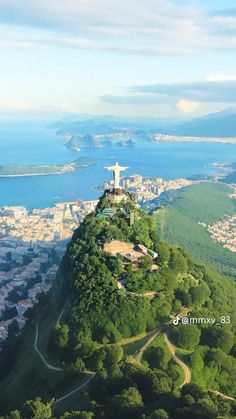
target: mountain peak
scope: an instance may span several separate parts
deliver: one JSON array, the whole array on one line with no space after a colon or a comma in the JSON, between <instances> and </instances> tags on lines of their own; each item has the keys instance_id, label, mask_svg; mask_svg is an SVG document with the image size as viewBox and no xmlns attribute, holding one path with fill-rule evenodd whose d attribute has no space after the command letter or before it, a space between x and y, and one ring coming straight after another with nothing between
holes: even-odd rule
<instances>
[{"instance_id":1,"label":"mountain peak","mask_svg":"<svg viewBox=\"0 0 236 419\"><path fill-rule=\"evenodd\" d=\"M192 120L173 127L170 132L175 135L191 136L208 137L236 137L236 108L232 107L229 107L221 111L193 119Z\"/></svg>"}]
</instances>

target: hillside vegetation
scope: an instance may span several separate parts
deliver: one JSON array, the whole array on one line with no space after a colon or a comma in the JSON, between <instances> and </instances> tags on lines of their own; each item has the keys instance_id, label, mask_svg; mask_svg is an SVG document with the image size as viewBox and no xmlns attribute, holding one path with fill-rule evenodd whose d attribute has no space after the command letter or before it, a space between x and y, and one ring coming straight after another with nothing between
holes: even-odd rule
<instances>
[{"instance_id":1,"label":"hillside vegetation","mask_svg":"<svg viewBox=\"0 0 236 419\"><path fill-rule=\"evenodd\" d=\"M63 279L58 299L64 310L61 322L57 322L44 347L50 359L61 363L67 375L67 383L73 382L83 374L96 374L89 387L86 407L81 412L79 399L76 412L59 413L48 396L45 403L39 398L24 403L20 411L12 412L8 418L66 418L75 417L83 419L99 418L154 419L186 419L190 417L202 419L219 419L223 417L234 417L236 413L235 405L212 394L209 390L219 390L232 397L236 397L236 349L235 334L236 314L236 285L230 280L214 273L205 266L197 262L181 248L161 241L156 229L156 220L137 208L133 200L114 205L104 197L100 201L96 213L88 215L74 235L62 263L61 270ZM190 365L193 375L193 383L180 388L183 382L183 372L169 353L162 337L148 345L148 339L154 333L161 335L163 330L184 355L184 361ZM227 315L230 321L214 328L204 324L172 325L171 317L180 313L186 306L194 317L213 317L218 320ZM120 243L128 243L133 246L138 257L134 261L121 254L114 255L105 251L104 246L114 240ZM7 392L2 388L1 403L15 397L8 382ZM112 207L113 215L101 216L108 207ZM22 386L28 385L29 377L22 375ZM53 304L51 299L43 303L45 309ZM147 346L142 350L145 341Z\"/></svg>"},{"instance_id":2,"label":"hillside vegetation","mask_svg":"<svg viewBox=\"0 0 236 419\"><path fill-rule=\"evenodd\" d=\"M165 240L183 247L195 257L222 274L236 278L236 265L235 254L225 248L219 243L214 242L205 228L197 223L214 224L222 219L227 215L234 215L236 207L235 201L227 196L233 190L228 186L223 184L210 182L212 183L206 183L193 185L181 191L176 191L172 193L172 201L170 205L166 205L161 210L156 213L159 235Z\"/></svg>"}]
</instances>

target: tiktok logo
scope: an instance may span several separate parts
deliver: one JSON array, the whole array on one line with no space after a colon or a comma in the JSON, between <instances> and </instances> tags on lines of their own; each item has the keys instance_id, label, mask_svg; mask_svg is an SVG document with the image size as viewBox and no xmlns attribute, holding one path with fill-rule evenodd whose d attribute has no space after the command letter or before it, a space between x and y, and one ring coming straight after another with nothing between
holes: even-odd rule
<instances>
[{"instance_id":1,"label":"tiktok logo","mask_svg":"<svg viewBox=\"0 0 236 419\"><path fill-rule=\"evenodd\" d=\"M177 316L173 321L174 326L175 325L178 325L181 319L179 319L181 318Z\"/></svg>"}]
</instances>

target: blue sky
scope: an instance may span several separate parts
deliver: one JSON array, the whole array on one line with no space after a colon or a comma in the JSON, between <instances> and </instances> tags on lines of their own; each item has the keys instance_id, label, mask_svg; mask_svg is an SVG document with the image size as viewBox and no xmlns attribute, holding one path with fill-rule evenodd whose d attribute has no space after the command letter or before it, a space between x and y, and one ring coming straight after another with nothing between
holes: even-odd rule
<instances>
[{"instance_id":1,"label":"blue sky","mask_svg":"<svg viewBox=\"0 0 236 419\"><path fill-rule=\"evenodd\" d=\"M1 115L18 113L19 115L45 112L49 115L61 112L87 112L97 114L102 114L180 117L189 117L223 109L229 106L235 106L236 98L236 7L235 0L112 0L17 0L0 0L0 52L1 56L0 77L0 107Z\"/></svg>"}]
</instances>

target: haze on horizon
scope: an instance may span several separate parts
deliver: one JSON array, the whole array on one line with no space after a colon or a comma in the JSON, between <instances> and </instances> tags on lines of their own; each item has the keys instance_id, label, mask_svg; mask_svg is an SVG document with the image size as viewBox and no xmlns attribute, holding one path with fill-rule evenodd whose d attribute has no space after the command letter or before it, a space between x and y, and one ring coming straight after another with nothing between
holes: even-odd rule
<instances>
[{"instance_id":1,"label":"haze on horizon","mask_svg":"<svg viewBox=\"0 0 236 419\"><path fill-rule=\"evenodd\" d=\"M34 0L0 0L1 13L0 20L1 39L0 44L1 53L0 82L1 89L0 108L1 119L7 116L19 116L45 113L52 115L67 112L85 112L97 114L109 114L125 116L190 117L220 110L236 105L236 9L234 0L145 0L113 0L55 0L38 2Z\"/></svg>"}]
</instances>

